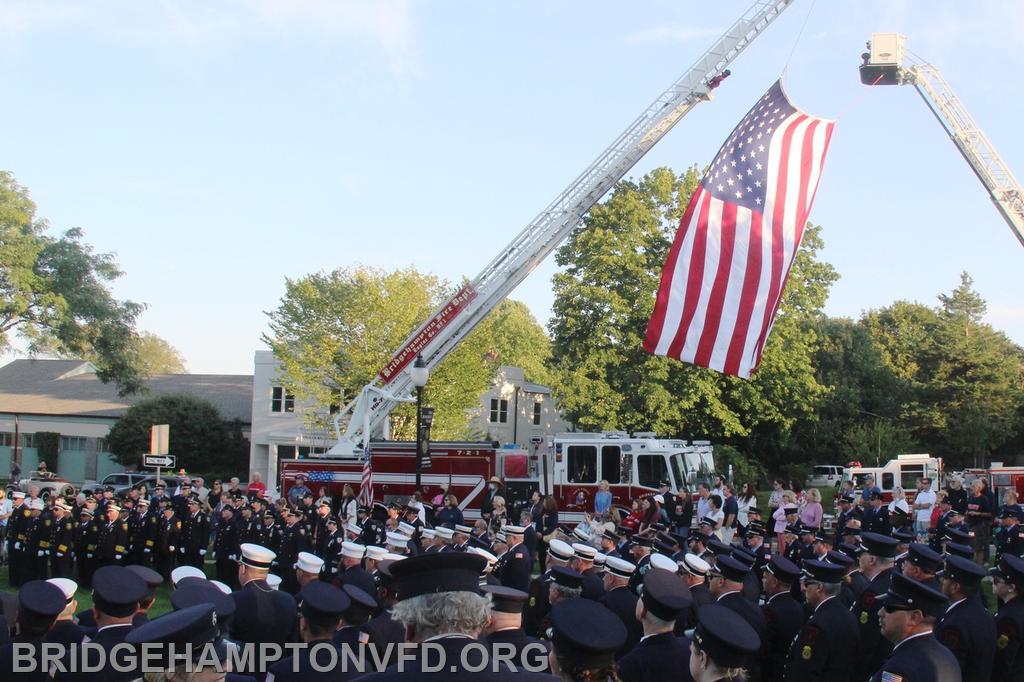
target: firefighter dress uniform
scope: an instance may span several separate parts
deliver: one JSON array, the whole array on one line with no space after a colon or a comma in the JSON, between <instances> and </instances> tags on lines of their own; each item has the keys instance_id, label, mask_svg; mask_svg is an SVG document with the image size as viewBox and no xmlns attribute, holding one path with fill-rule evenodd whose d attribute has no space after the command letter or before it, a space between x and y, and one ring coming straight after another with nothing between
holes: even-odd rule
<instances>
[{"instance_id":1,"label":"firefighter dress uniform","mask_svg":"<svg viewBox=\"0 0 1024 682\"><path fill-rule=\"evenodd\" d=\"M996 566L990 569L989 574L995 578L1016 586L1016 596L1000 605L995 617L996 633L996 651L993 665L992 680L1005 680L1009 682L1024 682L1024 560L1016 557L1004 555Z\"/></svg>"},{"instance_id":2,"label":"firefighter dress uniform","mask_svg":"<svg viewBox=\"0 0 1024 682\"><path fill-rule=\"evenodd\" d=\"M97 569L105 566L120 565L123 561L127 552L128 540L128 528L127 523L119 519L112 521L105 519L97 522L96 555L96 563ZM112 501L106 505L106 512L112 509L119 512L121 510Z\"/></svg>"},{"instance_id":3,"label":"firefighter dress uniform","mask_svg":"<svg viewBox=\"0 0 1024 682\"><path fill-rule=\"evenodd\" d=\"M520 542L509 548L507 552L502 558L501 564L497 571L497 576L502 585L526 592L529 588L532 563L532 556L521 540ZM506 526L504 529L507 534L522 536L526 529L519 526Z\"/></svg>"},{"instance_id":4,"label":"firefighter dress uniform","mask_svg":"<svg viewBox=\"0 0 1024 682\"><path fill-rule=\"evenodd\" d=\"M954 653L963 672L965 682L989 682L996 650L996 627L993 619L977 598L965 598L950 605L935 623L934 632L937 639ZM939 576L979 590L981 581L986 575L986 570L972 561L961 557L952 556L947 558L945 566Z\"/></svg>"},{"instance_id":5,"label":"firefighter dress uniform","mask_svg":"<svg viewBox=\"0 0 1024 682\"><path fill-rule=\"evenodd\" d=\"M58 500L54 507L63 511L63 515L59 518L54 517L51 527L50 550L51 568L52 578L73 578L73 572L75 541L75 532L76 526L71 515L71 507L62 500Z\"/></svg>"},{"instance_id":6,"label":"firefighter dress uniform","mask_svg":"<svg viewBox=\"0 0 1024 682\"><path fill-rule=\"evenodd\" d=\"M792 682L826 680L840 682L853 682L852 670L860 629L857 617L846 608L839 596L827 597L815 607L806 623L800 628L790 647L785 663L785 681ZM808 579L830 584L841 583L845 570L844 566L813 560L808 560L802 573Z\"/></svg>"}]
</instances>

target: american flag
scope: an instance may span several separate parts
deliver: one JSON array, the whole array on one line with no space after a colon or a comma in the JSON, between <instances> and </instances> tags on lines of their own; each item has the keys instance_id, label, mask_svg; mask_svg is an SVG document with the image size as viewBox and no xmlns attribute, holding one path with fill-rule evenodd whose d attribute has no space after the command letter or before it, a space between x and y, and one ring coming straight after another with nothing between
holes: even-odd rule
<instances>
[{"instance_id":1,"label":"american flag","mask_svg":"<svg viewBox=\"0 0 1024 682\"><path fill-rule=\"evenodd\" d=\"M365 452L359 496L359 502L363 505L368 507L372 505L373 501L373 488L372 475L371 456L368 447Z\"/></svg>"},{"instance_id":2,"label":"american flag","mask_svg":"<svg viewBox=\"0 0 1024 682\"><path fill-rule=\"evenodd\" d=\"M309 471L307 474L307 480L311 483L328 483L334 481L334 473L329 471Z\"/></svg>"},{"instance_id":3,"label":"american flag","mask_svg":"<svg viewBox=\"0 0 1024 682\"><path fill-rule=\"evenodd\" d=\"M786 279L800 243L820 177L834 122L808 115L790 104L778 80L742 119L718 153L690 201L665 264L655 306L643 346L644 350L746 378L757 368L780 301Z\"/></svg>"}]
</instances>

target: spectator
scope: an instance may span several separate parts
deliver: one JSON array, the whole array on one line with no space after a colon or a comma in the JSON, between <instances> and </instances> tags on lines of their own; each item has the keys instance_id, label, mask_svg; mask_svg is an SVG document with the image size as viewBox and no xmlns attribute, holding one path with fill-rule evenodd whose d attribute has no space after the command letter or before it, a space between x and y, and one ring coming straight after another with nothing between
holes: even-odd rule
<instances>
[{"instance_id":1,"label":"spectator","mask_svg":"<svg viewBox=\"0 0 1024 682\"><path fill-rule=\"evenodd\" d=\"M346 484L343 488L342 495L338 509L338 514L344 522L353 521L357 521L358 503L354 490L350 484Z\"/></svg>"},{"instance_id":2,"label":"spectator","mask_svg":"<svg viewBox=\"0 0 1024 682\"><path fill-rule=\"evenodd\" d=\"M983 493L988 497L991 507L994 511L997 507L996 493L990 488L988 480L986 477L980 477L979 479L982 484Z\"/></svg>"},{"instance_id":3,"label":"spectator","mask_svg":"<svg viewBox=\"0 0 1024 682\"><path fill-rule=\"evenodd\" d=\"M707 515L715 524L712 529L713 533L721 540L723 540L723 524L726 516L722 510L723 502L722 497L716 494L711 494L709 498L710 507Z\"/></svg>"},{"instance_id":4,"label":"spectator","mask_svg":"<svg viewBox=\"0 0 1024 682\"><path fill-rule=\"evenodd\" d=\"M464 524L464 518L462 510L458 506L458 501L455 495L449 493L443 499L443 506L437 513L435 521L435 525L442 525L451 527Z\"/></svg>"},{"instance_id":5,"label":"spectator","mask_svg":"<svg viewBox=\"0 0 1024 682\"><path fill-rule=\"evenodd\" d=\"M315 509L325 503L329 508L334 509L333 498L329 496L326 487L323 486L319 487L317 497L314 504Z\"/></svg>"},{"instance_id":6,"label":"spectator","mask_svg":"<svg viewBox=\"0 0 1024 682\"><path fill-rule=\"evenodd\" d=\"M3 488L0 488L0 563L6 563L7 559L6 554L6 536L9 519L13 511L13 505L10 499L8 499L6 492ZM1 639L3 633L0 634Z\"/></svg>"},{"instance_id":7,"label":"spectator","mask_svg":"<svg viewBox=\"0 0 1024 682\"><path fill-rule=\"evenodd\" d=\"M864 478L864 482L861 493L862 502L867 503L875 496L881 496L881 489L875 484L875 480L873 474L867 474Z\"/></svg>"},{"instance_id":8,"label":"spectator","mask_svg":"<svg viewBox=\"0 0 1024 682\"><path fill-rule=\"evenodd\" d=\"M709 498L711 493L708 484L704 483L700 483L697 490L698 498L696 509L698 522L706 516L710 509L710 505Z\"/></svg>"},{"instance_id":9,"label":"spectator","mask_svg":"<svg viewBox=\"0 0 1024 682\"><path fill-rule=\"evenodd\" d=\"M194 493L197 494L202 505L206 504L211 490L205 486L205 480L201 477L194 477L192 488Z\"/></svg>"},{"instance_id":10,"label":"spectator","mask_svg":"<svg viewBox=\"0 0 1024 682\"><path fill-rule=\"evenodd\" d=\"M749 482L745 484L741 493L737 499L738 506L737 517L737 524L740 536L745 537L746 526L749 524L748 511L751 507L757 508L757 495L756 490L753 484Z\"/></svg>"},{"instance_id":11,"label":"spectator","mask_svg":"<svg viewBox=\"0 0 1024 682\"><path fill-rule=\"evenodd\" d=\"M711 489L711 494L719 495L719 497L723 497L723 489L725 482L722 476L716 474L713 478L713 485Z\"/></svg>"},{"instance_id":12,"label":"spectator","mask_svg":"<svg viewBox=\"0 0 1024 682\"><path fill-rule=\"evenodd\" d=\"M501 494L502 484L500 478L493 476L489 479L487 489L484 493L484 497L482 498L480 510L482 518L489 521L492 514L494 505L493 500Z\"/></svg>"},{"instance_id":13,"label":"spectator","mask_svg":"<svg viewBox=\"0 0 1024 682\"><path fill-rule=\"evenodd\" d=\"M927 538L927 532L931 525L933 512L937 507L937 494L931 490L931 478L921 478L916 481L917 491L913 505L915 512L915 532L919 542L925 542Z\"/></svg>"},{"instance_id":14,"label":"spectator","mask_svg":"<svg viewBox=\"0 0 1024 682\"><path fill-rule=\"evenodd\" d=\"M801 523L805 526L820 530L823 518L823 508L821 502L820 490L812 488L806 493L806 502L799 512L799 518Z\"/></svg>"},{"instance_id":15,"label":"spectator","mask_svg":"<svg viewBox=\"0 0 1024 682\"><path fill-rule=\"evenodd\" d=\"M893 527L902 527L897 523L897 518L901 518L904 514L909 519L910 507L906 499L905 493L902 487L896 486L893 490L893 500L887 505L888 509L888 516ZM899 509L903 514L895 513Z\"/></svg>"},{"instance_id":16,"label":"spectator","mask_svg":"<svg viewBox=\"0 0 1024 682\"><path fill-rule=\"evenodd\" d=\"M294 507L298 506L302 499L307 493L313 494L306 484L306 480L304 474L297 474L295 480L294 484L289 491L287 496L287 500L290 505ZM252 482L249 485L250 494L252 494Z\"/></svg>"},{"instance_id":17,"label":"spectator","mask_svg":"<svg viewBox=\"0 0 1024 682\"><path fill-rule=\"evenodd\" d=\"M963 487L963 482L961 478L957 476L952 476L949 480L946 490L948 499L953 510L957 511L961 514L966 514L967 508L967 500L968 496L967 492Z\"/></svg>"},{"instance_id":18,"label":"spectator","mask_svg":"<svg viewBox=\"0 0 1024 682\"><path fill-rule=\"evenodd\" d=\"M229 482L228 493L233 497L236 493L241 495L243 492L240 487L240 481L238 477L232 477Z\"/></svg>"},{"instance_id":19,"label":"spectator","mask_svg":"<svg viewBox=\"0 0 1024 682\"><path fill-rule=\"evenodd\" d=\"M610 510L612 499L608 480L601 480L598 487L598 491L594 497L595 513L599 515L606 513Z\"/></svg>"},{"instance_id":20,"label":"spectator","mask_svg":"<svg viewBox=\"0 0 1024 682\"><path fill-rule=\"evenodd\" d=\"M207 498L207 503L209 507L219 513L219 508L222 496L223 496L223 483L218 479L214 481L213 486Z\"/></svg>"},{"instance_id":21,"label":"spectator","mask_svg":"<svg viewBox=\"0 0 1024 682\"><path fill-rule=\"evenodd\" d=\"M540 490L533 490L531 494L529 509L531 516L532 523L536 524L540 520L544 510L544 501L539 491ZM542 529L537 528L538 534Z\"/></svg>"},{"instance_id":22,"label":"spectator","mask_svg":"<svg viewBox=\"0 0 1024 682\"><path fill-rule=\"evenodd\" d=\"M647 495L640 499L641 519L638 531L642 532L648 529L654 524L662 522L660 507L652 495Z\"/></svg>"},{"instance_id":23,"label":"spectator","mask_svg":"<svg viewBox=\"0 0 1024 682\"><path fill-rule=\"evenodd\" d=\"M692 525L694 510L693 498L685 488L681 488L675 498L675 504L676 508L674 516L676 527L676 532L684 536L688 536Z\"/></svg>"},{"instance_id":24,"label":"spectator","mask_svg":"<svg viewBox=\"0 0 1024 682\"><path fill-rule=\"evenodd\" d=\"M724 518L721 533L723 541L727 544L731 544L734 536L738 517L738 502L734 494L731 484L725 484L722 489L723 491L723 505L722 509Z\"/></svg>"},{"instance_id":25,"label":"spectator","mask_svg":"<svg viewBox=\"0 0 1024 682\"><path fill-rule=\"evenodd\" d=\"M505 500L502 496L496 495L492 499L493 506L490 521L490 530L495 534L500 531L502 527L508 524L508 515Z\"/></svg>"},{"instance_id":26,"label":"spectator","mask_svg":"<svg viewBox=\"0 0 1024 682\"><path fill-rule=\"evenodd\" d=\"M548 495L543 498L541 514L535 522L535 528L538 534L538 550L539 566L543 572L545 565L548 543L553 539L558 527L558 507L554 496Z\"/></svg>"},{"instance_id":27,"label":"spectator","mask_svg":"<svg viewBox=\"0 0 1024 682\"><path fill-rule=\"evenodd\" d=\"M445 497L448 493L448 488L443 488L432 498L431 503L436 509L443 506Z\"/></svg>"},{"instance_id":28,"label":"spectator","mask_svg":"<svg viewBox=\"0 0 1024 682\"><path fill-rule=\"evenodd\" d=\"M786 545L784 537L785 533L785 529L788 524L797 522L799 518L797 514L792 514L787 516L784 512L788 504L795 508L795 495L791 490L782 491L780 506L773 512L772 517L775 522L773 530L775 534L779 553L784 553Z\"/></svg>"},{"instance_id":29,"label":"spectator","mask_svg":"<svg viewBox=\"0 0 1024 682\"><path fill-rule=\"evenodd\" d=\"M807 496L803 489L801 484L797 481L791 481L790 488L795 495L795 501L798 506L803 507L807 501Z\"/></svg>"},{"instance_id":30,"label":"spectator","mask_svg":"<svg viewBox=\"0 0 1024 682\"><path fill-rule=\"evenodd\" d=\"M266 492L266 486L262 481L259 472L253 471L247 488L247 492L250 498L263 497Z\"/></svg>"},{"instance_id":31,"label":"spectator","mask_svg":"<svg viewBox=\"0 0 1024 682\"><path fill-rule=\"evenodd\" d=\"M993 515L993 509L989 499L985 493L983 481L979 479L972 483L971 495L967 501L966 521L974 535L975 562L983 566L988 561L991 526Z\"/></svg>"},{"instance_id":32,"label":"spectator","mask_svg":"<svg viewBox=\"0 0 1024 682\"><path fill-rule=\"evenodd\" d=\"M768 501L769 514L774 516L774 512L782 505L782 495L785 488L785 482L781 479L777 478L773 480L773 488Z\"/></svg>"},{"instance_id":33,"label":"spectator","mask_svg":"<svg viewBox=\"0 0 1024 682\"><path fill-rule=\"evenodd\" d=\"M1003 508L1011 507L1015 507L1019 505L1019 495L1016 490L1011 488L1006 490L1003 497L1003 503L1000 509L1001 512Z\"/></svg>"},{"instance_id":34,"label":"spectator","mask_svg":"<svg viewBox=\"0 0 1024 682\"><path fill-rule=\"evenodd\" d=\"M634 499L631 503L631 511L627 518L623 520L622 525L634 531L638 531L643 516L643 512L640 499Z\"/></svg>"}]
</instances>

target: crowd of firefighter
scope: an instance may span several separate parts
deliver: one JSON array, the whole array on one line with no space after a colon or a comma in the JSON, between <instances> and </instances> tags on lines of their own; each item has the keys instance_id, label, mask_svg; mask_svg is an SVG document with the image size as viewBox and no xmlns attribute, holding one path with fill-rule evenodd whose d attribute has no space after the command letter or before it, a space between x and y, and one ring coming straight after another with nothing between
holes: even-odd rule
<instances>
[{"instance_id":1,"label":"crowd of firefighter","mask_svg":"<svg viewBox=\"0 0 1024 682\"><path fill-rule=\"evenodd\" d=\"M634 501L632 514L611 509L605 485L582 523L560 524L556 501L537 492L514 507L503 499L500 479L490 480L478 519L467 521L454 495L442 493L428 503L418 495L401 503L362 505L348 485L339 499L314 494L300 475L287 494L271 503L263 486L218 486L215 508L187 476L149 490L143 484L117 497L111 487L93 496L41 499L35 491L14 494L6 542L11 587L52 577L74 579L79 588L89 588L97 571L113 566L145 567L162 582L178 583L184 577L204 577L211 563L218 588L226 593L245 588L239 566L247 554L266 557L266 583L300 599L313 580L365 595L362 617L349 616L366 642L402 641L402 631L388 616L399 595L381 568L410 557L457 553L476 556L480 566L479 587L513 606L517 644L556 639L558 604L583 599L602 607L585 617L594 623L609 615L621 637L599 639L614 655L584 675L579 665L568 679L686 679L686 670L695 679L810 680L1024 680L1024 653L1020 652L1024 623L1024 534L1019 523L1024 513L1014 500L988 507L989 522L995 519L995 562L987 569L989 535L980 531L976 489L967 494L956 481L936 496L928 479L919 480L917 505L885 503L871 480L859 494L849 487L837 491L833 527L803 523L816 499L776 488L763 518L750 488L737 497L727 483L702 484L694 494L672 490L666 480L657 492ZM707 666L725 677L709 677L689 666L696 631L727 665ZM993 619L981 584L991 577L999 611ZM733 645L714 645L714 631L726 625ZM735 522L736 498L744 498L742 522ZM755 645L744 644L745 627L756 635Z\"/></svg>"}]
</instances>

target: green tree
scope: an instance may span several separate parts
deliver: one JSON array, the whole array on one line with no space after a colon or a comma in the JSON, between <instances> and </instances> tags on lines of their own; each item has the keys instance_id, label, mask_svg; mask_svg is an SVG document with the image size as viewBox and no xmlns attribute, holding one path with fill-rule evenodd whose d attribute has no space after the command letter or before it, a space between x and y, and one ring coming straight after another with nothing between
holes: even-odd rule
<instances>
[{"instance_id":1,"label":"green tree","mask_svg":"<svg viewBox=\"0 0 1024 682\"><path fill-rule=\"evenodd\" d=\"M701 176L694 167L679 175L662 167L639 179L619 182L608 199L593 208L557 253L557 262L564 269L554 277L555 300L550 328L556 393L567 416L585 430L655 431L661 435L734 441L760 457L773 448L777 453L796 420L813 418L815 405L826 390L816 380L811 359L818 340L813 328L836 275L831 266L816 259L821 246L820 229L809 224L759 370L751 380L743 380L643 352L641 344L653 306L662 268L682 213Z\"/></svg>"},{"instance_id":2,"label":"green tree","mask_svg":"<svg viewBox=\"0 0 1024 682\"><path fill-rule=\"evenodd\" d=\"M182 374L187 372L184 358L176 348L164 339L157 335L149 332L145 332L137 337L135 350L139 372L145 376L150 376L160 374Z\"/></svg>"},{"instance_id":3,"label":"green tree","mask_svg":"<svg viewBox=\"0 0 1024 682\"><path fill-rule=\"evenodd\" d=\"M102 381L115 381L122 394L136 392L142 387L135 351L135 323L144 306L134 302L116 300L109 289L109 283L122 275L112 254L95 253L92 247L82 241L82 231L76 227L55 238L48 235L46 221L36 216L36 207L25 188L19 185L10 173L0 171L0 293L0 350L11 346L11 335L15 334L25 341L31 353L50 353L67 357L92 357Z\"/></svg>"},{"instance_id":4,"label":"green tree","mask_svg":"<svg viewBox=\"0 0 1024 682\"><path fill-rule=\"evenodd\" d=\"M284 383L302 400L321 407L347 402L369 383L411 333L453 293L453 286L436 277L409 269L386 272L365 266L309 275L286 282L286 293L276 310L269 312L271 333L263 337L281 363ZM544 364L550 351L547 337L522 302L502 301L433 371L424 392L424 401L435 408L432 438L468 438L468 418L502 363L524 367L533 380L543 381ZM401 405L393 412L393 435L399 439L414 436L413 406ZM324 422L323 410L308 413L311 422Z\"/></svg>"},{"instance_id":5,"label":"green tree","mask_svg":"<svg viewBox=\"0 0 1024 682\"><path fill-rule=\"evenodd\" d=\"M189 470L216 472L245 471L248 465L248 444L236 434L237 426L226 423L213 403L187 394L178 394L145 400L133 405L112 427L107 437L108 447L119 463L126 465L139 465L143 454L150 451L150 428L157 424L169 424L169 454L176 456L176 464Z\"/></svg>"}]
</instances>

